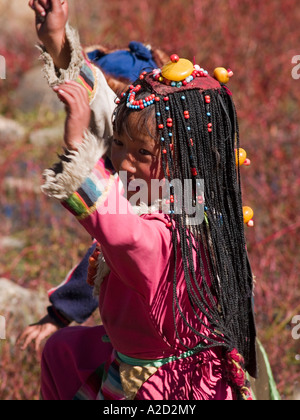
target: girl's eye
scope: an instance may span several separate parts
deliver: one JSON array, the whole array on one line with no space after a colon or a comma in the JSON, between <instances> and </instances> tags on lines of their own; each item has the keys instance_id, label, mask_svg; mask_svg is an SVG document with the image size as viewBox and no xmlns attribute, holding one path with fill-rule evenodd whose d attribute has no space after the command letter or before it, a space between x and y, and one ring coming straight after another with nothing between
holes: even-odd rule
<instances>
[{"instance_id":1,"label":"girl's eye","mask_svg":"<svg viewBox=\"0 0 300 420\"><path fill-rule=\"evenodd\" d=\"M113 143L118 146L123 146L123 143L117 139L113 139Z\"/></svg>"},{"instance_id":2,"label":"girl's eye","mask_svg":"<svg viewBox=\"0 0 300 420\"><path fill-rule=\"evenodd\" d=\"M141 149L140 148L139 153L145 156L150 156L153 154L145 149Z\"/></svg>"}]
</instances>

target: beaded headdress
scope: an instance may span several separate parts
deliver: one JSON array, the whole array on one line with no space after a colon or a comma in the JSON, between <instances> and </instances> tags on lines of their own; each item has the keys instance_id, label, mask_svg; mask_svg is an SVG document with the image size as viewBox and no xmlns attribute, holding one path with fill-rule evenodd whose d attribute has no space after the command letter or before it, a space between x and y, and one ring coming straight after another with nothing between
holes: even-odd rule
<instances>
[{"instance_id":1,"label":"beaded headdress","mask_svg":"<svg viewBox=\"0 0 300 420\"><path fill-rule=\"evenodd\" d=\"M233 70L222 67L218 67L214 70L213 77L209 75L208 71L186 59L180 58L176 53L170 56L170 62L165 65L162 69L154 69L151 73L144 72L139 76L139 80L147 83L153 92L144 98L135 99L142 87L141 84L131 85L128 93L123 93L123 97L126 97L127 107L133 110L142 110L152 105L156 102L164 101L166 111L170 113L169 100L169 95L183 91L182 99L183 104L186 98L184 92L188 90L198 90L202 92L209 92L204 97L207 121L207 132L212 134L213 128L213 121L210 108L211 99L210 92L213 91L219 92L222 87L231 95L230 91L225 86L233 75ZM158 129L161 133L165 128L170 129L166 137L161 135L163 155L167 155L167 148L164 147L166 138L170 140L172 136L173 119L170 115L166 117L166 124L158 120ZM244 165L248 167L251 163L245 150L236 146L235 153L236 165L240 166ZM244 222L251 228L254 224L253 217L254 213L250 206L243 206L243 212ZM186 122L189 140L193 146L193 140L190 134L191 128L188 123L190 116L188 109L184 110L184 118ZM192 172L196 177L196 169L191 168ZM173 149L173 142L171 141L169 147ZM156 117L161 117L158 112Z\"/></svg>"}]
</instances>

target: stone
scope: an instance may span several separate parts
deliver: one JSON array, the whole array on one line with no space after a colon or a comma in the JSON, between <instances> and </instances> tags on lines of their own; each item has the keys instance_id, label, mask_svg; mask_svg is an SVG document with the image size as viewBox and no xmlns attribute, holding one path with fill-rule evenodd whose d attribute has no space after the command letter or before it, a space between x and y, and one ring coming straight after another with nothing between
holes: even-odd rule
<instances>
[{"instance_id":1,"label":"stone","mask_svg":"<svg viewBox=\"0 0 300 420\"><path fill-rule=\"evenodd\" d=\"M63 144L64 132L64 127L65 126L61 125L59 126L53 127L36 130L31 133L29 137L29 142L37 147L44 147L50 145L56 144L61 145Z\"/></svg>"},{"instance_id":2,"label":"stone","mask_svg":"<svg viewBox=\"0 0 300 420\"><path fill-rule=\"evenodd\" d=\"M16 121L0 116L0 142L11 142L21 140L25 137L26 133L26 131L24 127Z\"/></svg>"},{"instance_id":3,"label":"stone","mask_svg":"<svg viewBox=\"0 0 300 420\"><path fill-rule=\"evenodd\" d=\"M42 65L38 65L25 73L21 79L18 87L15 92L14 98L19 109L20 110L25 113L37 110L49 111L57 113L63 110L64 106L57 96L48 85L48 84L43 75L42 70Z\"/></svg>"},{"instance_id":4,"label":"stone","mask_svg":"<svg viewBox=\"0 0 300 420\"><path fill-rule=\"evenodd\" d=\"M43 290L35 290L27 289L18 285L10 280L5 278L0 278L0 311L1 319L5 318L6 330L6 339L13 345L19 335L27 326L36 322L46 315L47 311L46 309L49 304L47 293Z\"/></svg>"},{"instance_id":5,"label":"stone","mask_svg":"<svg viewBox=\"0 0 300 420\"><path fill-rule=\"evenodd\" d=\"M9 236L5 236L5 237L0 238L0 250L1 248L10 249L22 249L25 245L25 241L14 238Z\"/></svg>"}]
</instances>

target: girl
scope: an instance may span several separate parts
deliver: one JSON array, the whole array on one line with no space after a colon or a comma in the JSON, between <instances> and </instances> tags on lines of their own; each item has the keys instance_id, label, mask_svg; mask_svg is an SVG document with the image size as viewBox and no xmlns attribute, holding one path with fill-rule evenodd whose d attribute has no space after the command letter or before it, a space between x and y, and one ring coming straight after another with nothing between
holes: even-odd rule
<instances>
[{"instance_id":1,"label":"girl","mask_svg":"<svg viewBox=\"0 0 300 420\"><path fill-rule=\"evenodd\" d=\"M103 258L98 270L99 304L103 327L88 329L80 327L57 333L48 341L44 351L42 367L42 396L46 399L159 399L167 400L186 399L252 399L245 371L256 377L255 332L252 308L253 279L246 252L239 173L236 169L235 149L239 147L238 125L231 95L227 88L201 68L174 55L167 65L150 73L142 74L121 99L114 113L114 137L111 155L114 168L127 176L129 202L119 191L116 179L105 170L101 157L105 150L100 150L94 137L88 130L90 111L86 90L75 82L69 82L54 89L68 108L65 140L67 151L60 164L45 173L44 193L62 200L63 205L76 217L87 231L101 243ZM153 180L164 180L164 195L155 189ZM140 185L138 192L132 191L131 180ZM185 194L185 184L189 186L189 194ZM204 221L194 215L204 214Z\"/></svg>"},{"instance_id":2,"label":"girl","mask_svg":"<svg viewBox=\"0 0 300 420\"><path fill-rule=\"evenodd\" d=\"M42 58L45 62L44 73L50 85L63 83L66 78L74 77L77 81L88 79L92 83L91 78L87 73L91 70L85 63L77 32L67 24L68 18L68 1L54 0L30 0L29 5L35 12L37 34L42 44ZM113 111L115 94L121 93L130 83L134 81L144 69L150 70L160 65L163 61L167 62L169 57L162 51L158 49L151 49L138 42L131 42L128 49L112 50L102 46L90 47L84 50L89 59L100 68L112 90L107 96L107 103L103 99L103 95L99 91L91 96L90 104L94 114L99 116L93 120L93 128L95 135L102 139L105 132L111 132L111 122L109 117ZM48 291L50 305L47 309L48 314L35 324L26 328L17 341L24 351L33 340L37 351L40 347L42 340L61 328L68 326L73 321L81 324L88 319L98 306L93 296L91 288L87 282L88 274L92 281L93 270L88 273L89 261L96 247L94 242L80 263L74 267L66 277L61 285ZM96 77L101 81L102 77L100 71L95 68ZM105 125L101 124L100 115L104 116ZM111 167L108 157L106 167Z\"/></svg>"}]
</instances>

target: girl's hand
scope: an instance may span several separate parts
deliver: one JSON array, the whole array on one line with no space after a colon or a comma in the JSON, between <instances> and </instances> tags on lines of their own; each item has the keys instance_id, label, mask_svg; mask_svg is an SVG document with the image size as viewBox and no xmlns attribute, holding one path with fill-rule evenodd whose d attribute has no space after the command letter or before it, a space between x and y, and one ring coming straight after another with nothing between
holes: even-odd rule
<instances>
[{"instance_id":1,"label":"girl's hand","mask_svg":"<svg viewBox=\"0 0 300 420\"><path fill-rule=\"evenodd\" d=\"M84 87L75 81L69 81L64 84L54 87L53 90L57 93L59 98L66 106L67 117L65 124L65 133L64 140L68 150L78 150L78 148L83 141L84 133L89 127L91 116L91 110L90 110L88 93Z\"/></svg>"},{"instance_id":2,"label":"girl's hand","mask_svg":"<svg viewBox=\"0 0 300 420\"><path fill-rule=\"evenodd\" d=\"M35 11L36 19L36 29L38 37L52 57L57 68L67 68L70 61L70 53L71 55L69 44L66 39L65 28L68 18L68 0L29 0L29 6Z\"/></svg>"},{"instance_id":3,"label":"girl's hand","mask_svg":"<svg viewBox=\"0 0 300 420\"><path fill-rule=\"evenodd\" d=\"M35 348L36 352L39 352L42 341L57 331L60 327L56 325L49 315L47 315L37 323L32 325L28 326L18 338L17 340L17 344L22 350L26 350L29 345L33 342L35 343Z\"/></svg>"}]
</instances>

